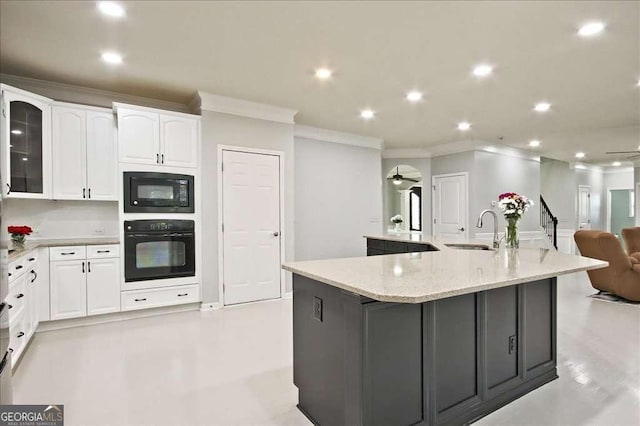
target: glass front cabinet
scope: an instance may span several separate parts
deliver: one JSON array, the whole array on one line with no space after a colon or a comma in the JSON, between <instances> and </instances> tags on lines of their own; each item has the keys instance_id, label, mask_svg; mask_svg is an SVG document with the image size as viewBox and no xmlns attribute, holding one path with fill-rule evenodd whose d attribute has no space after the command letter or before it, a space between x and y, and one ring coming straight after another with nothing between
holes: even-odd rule
<instances>
[{"instance_id":1,"label":"glass front cabinet","mask_svg":"<svg viewBox=\"0 0 640 426\"><path fill-rule=\"evenodd\" d=\"M47 98L2 84L2 124L1 165L3 188L3 195L7 197L24 198L51 198L51 100Z\"/></svg>"}]
</instances>

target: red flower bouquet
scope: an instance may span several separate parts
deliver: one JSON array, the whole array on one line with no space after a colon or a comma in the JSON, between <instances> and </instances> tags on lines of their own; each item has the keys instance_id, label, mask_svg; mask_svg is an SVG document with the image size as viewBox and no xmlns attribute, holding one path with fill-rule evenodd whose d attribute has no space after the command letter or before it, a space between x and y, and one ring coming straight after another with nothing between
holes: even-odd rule
<instances>
[{"instance_id":1,"label":"red flower bouquet","mask_svg":"<svg viewBox=\"0 0 640 426\"><path fill-rule=\"evenodd\" d=\"M27 226L9 226L8 231L11 235L11 239L15 247L23 246L25 242L26 235L30 235L33 231L31 227Z\"/></svg>"}]
</instances>

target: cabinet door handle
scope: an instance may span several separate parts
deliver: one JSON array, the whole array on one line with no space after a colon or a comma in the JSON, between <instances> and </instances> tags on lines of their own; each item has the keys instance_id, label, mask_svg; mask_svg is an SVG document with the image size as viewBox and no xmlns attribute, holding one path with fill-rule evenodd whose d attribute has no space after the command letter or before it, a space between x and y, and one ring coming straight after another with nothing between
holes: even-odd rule
<instances>
[{"instance_id":1,"label":"cabinet door handle","mask_svg":"<svg viewBox=\"0 0 640 426\"><path fill-rule=\"evenodd\" d=\"M5 195L9 195L11 192L11 187L9 183L6 183L7 189L7 194Z\"/></svg>"},{"instance_id":2,"label":"cabinet door handle","mask_svg":"<svg viewBox=\"0 0 640 426\"><path fill-rule=\"evenodd\" d=\"M34 276L32 280L31 279L31 283L35 282L38 276L37 272L34 270L32 270L31 273L35 275Z\"/></svg>"},{"instance_id":3,"label":"cabinet door handle","mask_svg":"<svg viewBox=\"0 0 640 426\"><path fill-rule=\"evenodd\" d=\"M110 253L110 250L97 250L97 253Z\"/></svg>"},{"instance_id":4,"label":"cabinet door handle","mask_svg":"<svg viewBox=\"0 0 640 426\"><path fill-rule=\"evenodd\" d=\"M148 299L144 298L139 298L141 299L136 298L136 299L133 300L137 302L141 301L145 301Z\"/></svg>"},{"instance_id":5,"label":"cabinet door handle","mask_svg":"<svg viewBox=\"0 0 640 426\"><path fill-rule=\"evenodd\" d=\"M162 154L161 157L161 164L164 164L164 154Z\"/></svg>"},{"instance_id":6,"label":"cabinet door handle","mask_svg":"<svg viewBox=\"0 0 640 426\"><path fill-rule=\"evenodd\" d=\"M18 265L14 268L17 270L19 270L23 268L23 265Z\"/></svg>"},{"instance_id":7,"label":"cabinet door handle","mask_svg":"<svg viewBox=\"0 0 640 426\"><path fill-rule=\"evenodd\" d=\"M36 260L36 259L32 257L33 258L30 258L27 260L31 262Z\"/></svg>"},{"instance_id":8,"label":"cabinet door handle","mask_svg":"<svg viewBox=\"0 0 640 426\"><path fill-rule=\"evenodd\" d=\"M20 338L24 336L24 332L19 332L17 335L18 338Z\"/></svg>"},{"instance_id":9,"label":"cabinet door handle","mask_svg":"<svg viewBox=\"0 0 640 426\"><path fill-rule=\"evenodd\" d=\"M83 188L83 199L86 198L86 188Z\"/></svg>"},{"instance_id":10,"label":"cabinet door handle","mask_svg":"<svg viewBox=\"0 0 640 426\"><path fill-rule=\"evenodd\" d=\"M181 294L177 294L178 297L188 296L188 293L183 293Z\"/></svg>"},{"instance_id":11,"label":"cabinet door handle","mask_svg":"<svg viewBox=\"0 0 640 426\"><path fill-rule=\"evenodd\" d=\"M21 293L17 295L16 298L16 299L20 299L21 298L25 296L23 295L25 294Z\"/></svg>"},{"instance_id":12,"label":"cabinet door handle","mask_svg":"<svg viewBox=\"0 0 640 426\"><path fill-rule=\"evenodd\" d=\"M87 263L88 269L89 274L91 271L90 265L90 261L88 261Z\"/></svg>"},{"instance_id":13,"label":"cabinet door handle","mask_svg":"<svg viewBox=\"0 0 640 426\"><path fill-rule=\"evenodd\" d=\"M62 252L61 255L75 255L75 252Z\"/></svg>"},{"instance_id":14,"label":"cabinet door handle","mask_svg":"<svg viewBox=\"0 0 640 426\"><path fill-rule=\"evenodd\" d=\"M156 156L156 160L157 164L160 164L159 154L157 152Z\"/></svg>"},{"instance_id":15,"label":"cabinet door handle","mask_svg":"<svg viewBox=\"0 0 640 426\"><path fill-rule=\"evenodd\" d=\"M85 273L85 263L83 260L82 265L82 273Z\"/></svg>"},{"instance_id":16,"label":"cabinet door handle","mask_svg":"<svg viewBox=\"0 0 640 426\"><path fill-rule=\"evenodd\" d=\"M88 188L88 197L90 200L91 196L91 188Z\"/></svg>"},{"instance_id":17,"label":"cabinet door handle","mask_svg":"<svg viewBox=\"0 0 640 426\"><path fill-rule=\"evenodd\" d=\"M8 305L8 309L12 309L13 307L13 305L9 304Z\"/></svg>"}]
</instances>

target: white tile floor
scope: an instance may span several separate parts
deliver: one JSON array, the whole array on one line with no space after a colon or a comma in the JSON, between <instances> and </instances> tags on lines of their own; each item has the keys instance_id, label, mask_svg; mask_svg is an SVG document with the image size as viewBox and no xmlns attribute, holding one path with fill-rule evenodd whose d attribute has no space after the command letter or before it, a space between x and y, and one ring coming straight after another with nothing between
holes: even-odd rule
<instances>
[{"instance_id":1,"label":"white tile floor","mask_svg":"<svg viewBox=\"0 0 640 426\"><path fill-rule=\"evenodd\" d=\"M298 394L292 383L291 299L248 305L208 312L189 312L37 334L14 377L15 403L65 403L67 425L309 425L308 420L295 409ZM481 420L476 424L497 425L640 425L640 306L628 306L586 298L592 291L584 274L561 277L559 284L559 379L531 393Z\"/></svg>"}]
</instances>

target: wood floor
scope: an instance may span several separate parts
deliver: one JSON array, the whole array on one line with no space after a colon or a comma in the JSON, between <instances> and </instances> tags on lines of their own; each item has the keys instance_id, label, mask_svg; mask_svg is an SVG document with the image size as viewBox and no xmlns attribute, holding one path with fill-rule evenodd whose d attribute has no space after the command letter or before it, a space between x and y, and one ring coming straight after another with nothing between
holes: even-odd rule
<instances>
[{"instance_id":1,"label":"wood floor","mask_svg":"<svg viewBox=\"0 0 640 426\"><path fill-rule=\"evenodd\" d=\"M279 300L205 312L196 311L69 329L38 333L16 372L13 381L15 403L65 404L66 425L309 425L308 420L296 410L297 391L292 382L291 300ZM558 287L558 371L560 378L480 420L478 425L640 425L640 306L624 305L587 298L593 292L584 273L559 278Z\"/></svg>"}]
</instances>

